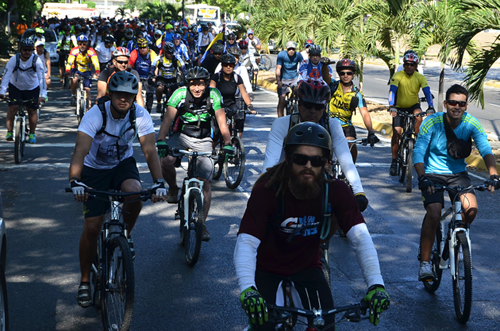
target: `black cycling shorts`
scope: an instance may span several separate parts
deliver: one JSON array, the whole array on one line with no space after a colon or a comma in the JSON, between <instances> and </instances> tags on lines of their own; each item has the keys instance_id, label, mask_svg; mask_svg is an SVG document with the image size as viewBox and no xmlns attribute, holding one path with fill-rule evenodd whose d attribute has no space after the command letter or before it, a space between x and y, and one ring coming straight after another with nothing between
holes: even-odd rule
<instances>
[{"instance_id":1,"label":"black cycling shorts","mask_svg":"<svg viewBox=\"0 0 500 331\"><path fill-rule=\"evenodd\" d=\"M399 115L397 115L397 116L393 118L393 128L398 127L402 127L404 123L404 118ZM397 108L401 111L413 114L414 110L419 109L421 109L420 103L418 103L408 108Z\"/></svg>"},{"instance_id":2,"label":"black cycling shorts","mask_svg":"<svg viewBox=\"0 0 500 331\"><path fill-rule=\"evenodd\" d=\"M346 126L344 126L342 127L345 137L351 137L355 139L356 139L357 136L356 133L354 126L350 125Z\"/></svg>"},{"instance_id":3,"label":"black cycling shorts","mask_svg":"<svg viewBox=\"0 0 500 331\"><path fill-rule=\"evenodd\" d=\"M425 174L425 176L435 184L443 185L452 187L457 186L467 187L471 185L471 180L467 172L462 172L455 174ZM441 203L442 207L444 207L444 191L436 192L433 194L429 194L428 191L422 191L422 199L425 208L428 204L437 203ZM457 193L449 192L449 197L452 202L455 197ZM475 194L473 190L469 193Z\"/></svg>"},{"instance_id":4,"label":"black cycling shorts","mask_svg":"<svg viewBox=\"0 0 500 331\"><path fill-rule=\"evenodd\" d=\"M293 282L302 302L303 307L306 309L319 308L317 292L319 295L319 300L321 304L321 310L326 311L334 307L332 293L321 268L310 268L303 270L296 274L287 277L267 272L257 269L255 276L256 285L260 294L262 295L266 302L272 303L276 303L276 295L279 284L282 280L287 279ZM254 327L254 330L263 331L275 331L275 326L268 322L261 326ZM325 318L326 325L334 324L335 320L334 316L330 316L329 318ZM308 305L310 299L312 308Z\"/></svg>"},{"instance_id":5,"label":"black cycling shorts","mask_svg":"<svg viewBox=\"0 0 500 331\"><path fill-rule=\"evenodd\" d=\"M118 165L111 169L94 169L84 165L81 175L81 182L94 189L103 191L114 190L120 190L123 182L127 179L137 179L140 183L140 176L137 168L135 159L133 157L129 157L118 164ZM98 199L90 199L84 202L84 216L85 218L103 215L110 207L110 203L106 196Z\"/></svg>"},{"instance_id":6,"label":"black cycling shorts","mask_svg":"<svg viewBox=\"0 0 500 331\"><path fill-rule=\"evenodd\" d=\"M9 98L15 101L9 101L8 105L21 105L23 100L35 100L35 102L30 102L26 104L26 109L34 109L34 110L38 109L38 99L40 96L40 87L37 87L31 90L20 90L15 86L9 82L8 88Z\"/></svg>"}]
</instances>

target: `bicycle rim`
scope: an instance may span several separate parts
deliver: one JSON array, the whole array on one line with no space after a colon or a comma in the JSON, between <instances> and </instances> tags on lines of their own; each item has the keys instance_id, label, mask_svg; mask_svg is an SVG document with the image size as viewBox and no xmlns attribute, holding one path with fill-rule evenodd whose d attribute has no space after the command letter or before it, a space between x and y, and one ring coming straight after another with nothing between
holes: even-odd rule
<instances>
[{"instance_id":1,"label":"bicycle rim","mask_svg":"<svg viewBox=\"0 0 500 331\"><path fill-rule=\"evenodd\" d=\"M431 293L435 292L439 288L442 276L443 269L439 268L440 258L440 247L442 239L440 226L438 226L436 232L436 237L431 253L431 261L434 272L437 278L433 281L423 281L424 286L425 290Z\"/></svg>"},{"instance_id":2,"label":"bicycle rim","mask_svg":"<svg viewBox=\"0 0 500 331\"><path fill-rule=\"evenodd\" d=\"M103 326L106 331L117 330L125 331L129 330L132 318L134 299L134 272L131 252L126 239L122 236L117 236L111 240L107 254L107 261L104 285L105 285L102 294L102 312Z\"/></svg>"},{"instance_id":3,"label":"bicycle rim","mask_svg":"<svg viewBox=\"0 0 500 331\"><path fill-rule=\"evenodd\" d=\"M215 148L216 154L218 156L217 160L214 161L214 174L213 178L214 180L218 180L222 174L224 161L224 155L222 151L222 147L220 143L218 144L217 144Z\"/></svg>"},{"instance_id":4,"label":"bicycle rim","mask_svg":"<svg viewBox=\"0 0 500 331\"><path fill-rule=\"evenodd\" d=\"M18 164L21 162L22 158L23 151L22 151L24 147L24 141L22 131L22 122L21 120L17 120L15 124L16 126L15 131L15 135L14 139L15 139L14 151L14 155L15 163Z\"/></svg>"},{"instance_id":5,"label":"bicycle rim","mask_svg":"<svg viewBox=\"0 0 500 331\"><path fill-rule=\"evenodd\" d=\"M272 62L271 58L267 55L263 55L261 60L261 64L262 64L264 70L268 71L270 70L272 66Z\"/></svg>"},{"instance_id":6,"label":"bicycle rim","mask_svg":"<svg viewBox=\"0 0 500 331\"><path fill-rule=\"evenodd\" d=\"M405 178L406 174L406 167L405 163L407 151L406 148L406 144L402 145L400 150L398 153L399 160L398 161L398 169L399 181L402 183L404 183Z\"/></svg>"},{"instance_id":7,"label":"bicycle rim","mask_svg":"<svg viewBox=\"0 0 500 331\"><path fill-rule=\"evenodd\" d=\"M80 105L79 107L80 109L78 116L78 124L80 124L83 117L86 111L87 102L85 93L82 93L80 98L78 101Z\"/></svg>"},{"instance_id":8,"label":"bicycle rim","mask_svg":"<svg viewBox=\"0 0 500 331\"><path fill-rule=\"evenodd\" d=\"M224 164L224 174L227 188L234 189L241 183L244 174L245 164L245 152L243 144L239 137L233 137L231 141L233 148L234 152L233 156L228 158L228 159Z\"/></svg>"},{"instance_id":9,"label":"bicycle rim","mask_svg":"<svg viewBox=\"0 0 500 331\"><path fill-rule=\"evenodd\" d=\"M408 140L407 150L406 161L406 192L409 193L412 191L412 187L413 181L412 183L413 169L413 150L414 144L413 140Z\"/></svg>"},{"instance_id":10,"label":"bicycle rim","mask_svg":"<svg viewBox=\"0 0 500 331\"><path fill-rule=\"evenodd\" d=\"M455 252L455 278L453 281L453 293L456 316L459 323L464 324L469 320L472 300L472 278L471 257L466 235L464 232L457 232L457 244L454 250ZM460 257L460 247L462 251L463 258Z\"/></svg>"},{"instance_id":11,"label":"bicycle rim","mask_svg":"<svg viewBox=\"0 0 500 331\"><path fill-rule=\"evenodd\" d=\"M184 240L186 260L189 266L194 266L198 260L201 248L203 229L202 214L203 216L203 205L201 195L199 191L192 190L189 195L188 225L188 229L185 229L185 235Z\"/></svg>"},{"instance_id":12,"label":"bicycle rim","mask_svg":"<svg viewBox=\"0 0 500 331\"><path fill-rule=\"evenodd\" d=\"M322 247L321 251L321 255L320 260L322 264L322 270L329 287L330 287L331 290L331 281L330 270L328 260L328 249L323 249Z\"/></svg>"}]
</instances>

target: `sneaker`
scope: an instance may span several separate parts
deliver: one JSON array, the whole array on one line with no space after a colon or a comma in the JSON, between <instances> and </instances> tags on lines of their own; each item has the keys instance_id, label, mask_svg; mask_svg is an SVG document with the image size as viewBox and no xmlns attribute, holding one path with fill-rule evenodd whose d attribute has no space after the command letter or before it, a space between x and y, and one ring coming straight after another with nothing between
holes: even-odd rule
<instances>
[{"instance_id":1,"label":"sneaker","mask_svg":"<svg viewBox=\"0 0 500 331\"><path fill-rule=\"evenodd\" d=\"M397 174L397 164L396 160L392 160L392 162L390 168L390 175L392 176L396 176Z\"/></svg>"},{"instance_id":2,"label":"sneaker","mask_svg":"<svg viewBox=\"0 0 500 331\"><path fill-rule=\"evenodd\" d=\"M91 306L92 305L91 290L90 283L81 283L78 289L77 300L78 305L83 308L87 308Z\"/></svg>"},{"instance_id":3,"label":"sneaker","mask_svg":"<svg viewBox=\"0 0 500 331\"><path fill-rule=\"evenodd\" d=\"M6 133L5 139L8 141L13 141L13 133L14 132L10 131Z\"/></svg>"},{"instance_id":4,"label":"sneaker","mask_svg":"<svg viewBox=\"0 0 500 331\"><path fill-rule=\"evenodd\" d=\"M169 189L166 196L166 201L169 203L178 203L179 199L178 198L179 187L174 187L176 188L169 188Z\"/></svg>"},{"instance_id":5,"label":"sneaker","mask_svg":"<svg viewBox=\"0 0 500 331\"><path fill-rule=\"evenodd\" d=\"M69 105L73 106L76 106L76 96L71 96L71 104Z\"/></svg>"},{"instance_id":6,"label":"sneaker","mask_svg":"<svg viewBox=\"0 0 500 331\"><path fill-rule=\"evenodd\" d=\"M128 238L127 240L128 242L130 251L132 256L132 260L135 260L135 256L136 256L135 252L134 245L132 238Z\"/></svg>"},{"instance_id":7,"label":"sneaker","mask_svg":"<svg viewBox=\"0 0 500 331\"><path fill-rule=\"evenodd\" d=\"M418 281L434 281L436 278L435 273L434 275L433 267L431 263L426 261L424 261L420 263L420 265Z\"/></svg>"},{"instance_id":8,"label":"sneaker","mask_svg":"<svg viewBox=\"0 0 500 331\"><path fill-rule=\"evenodd\" d=\"M29 140L27 141L31 144L35 144L36 142L36 135L34 133L30 133L29 136Z\"/></svg>"},{"instance_id":9,"label":"sneaker","mask_svg":"<svg viewBox=\"0 0 500 331\"><path fill-rule=\"evenodd\" d=\"M204 224L202 239L202 241L204 241L208 242L211 238L209 233L205 225Z\"/></svg>"}]
</instances>

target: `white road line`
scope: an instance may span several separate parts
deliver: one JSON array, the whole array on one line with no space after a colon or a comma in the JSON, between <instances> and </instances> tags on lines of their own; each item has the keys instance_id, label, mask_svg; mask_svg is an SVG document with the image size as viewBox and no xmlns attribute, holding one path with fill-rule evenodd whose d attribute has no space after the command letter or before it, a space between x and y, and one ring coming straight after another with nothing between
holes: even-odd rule
<instances>
[{"instance_id":1,"label":"white road line","mask_svg":"<svg viewBox=\"0 0 500 331\"><path fill-rule=\"evenodd\" d=\"M375 78L374 79L374 80L383 81L383 82L387 82L387 79Z\"/></svg>"},{"instance_id":2,"label":"white road line","mask_svg":"<svg viewBox=\"0 0 500 331\"><path fill-rule=\"evenodd\" d=\"M252 105L264 105L277 106L277 99L276 102L272 103L274 102L252 102Z\"/></svg>"},{"instance_id":3,"label":"white road line","mask_svg":"<svg viewBox=\"0 0 500 331\"><path fill-rule=\"evenodd\" d=\"M500 107L500 105L491 103L489 103L489 105L497 107Z\"/></svg>"},{"instance_id":4,"label":"white road line","mask_svg":"<svg viewBox=\"0 0 500 331\"><path fill-rule=\"evenodd\" d=\"M245 128L244 131L247 132L269 132L270 130L270 128Z\"/></svg>"}]
</instances>

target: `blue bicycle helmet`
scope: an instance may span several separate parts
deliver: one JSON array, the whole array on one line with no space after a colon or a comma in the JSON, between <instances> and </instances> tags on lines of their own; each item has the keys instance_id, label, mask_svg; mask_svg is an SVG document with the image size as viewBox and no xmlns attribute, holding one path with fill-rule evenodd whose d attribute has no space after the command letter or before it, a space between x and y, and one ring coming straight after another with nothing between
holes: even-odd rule
<instances>
[{"instance_id":1,"label":"blue bicycle helmet","mask_svg":"<svg viewBox=\"0 0 500 331\"><path fill-rule=\"evenodd\" d=\"M86 35L82 34L80 34L77 38L77 42L88 42L88 37Z\"/></svg>"}]
</instances>

